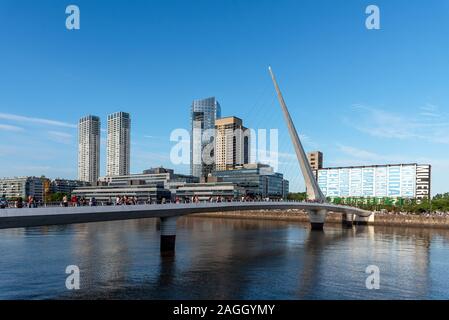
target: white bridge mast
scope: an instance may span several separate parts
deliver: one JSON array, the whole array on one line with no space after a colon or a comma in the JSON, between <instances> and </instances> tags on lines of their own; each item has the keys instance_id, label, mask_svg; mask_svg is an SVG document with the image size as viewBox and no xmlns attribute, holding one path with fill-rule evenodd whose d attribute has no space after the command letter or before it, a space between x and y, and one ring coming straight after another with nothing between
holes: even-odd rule
<instances>
[{"instance_id":1,"label":"white bridge mast","mask_svg":"<svg viewBox=\"0 0 449 320\"><path fill-rule=\"evenodd\" d=\"M315 200L324 201L326 200L314 176L303 147L298 134L292 120L275 77L271 67L269 67L269 71L276 91L278 99L283 111L284 118L287 124L290 136L292 140L299 164L305 181L307 194L309 200Z\"/></svg>"}]
</instances>

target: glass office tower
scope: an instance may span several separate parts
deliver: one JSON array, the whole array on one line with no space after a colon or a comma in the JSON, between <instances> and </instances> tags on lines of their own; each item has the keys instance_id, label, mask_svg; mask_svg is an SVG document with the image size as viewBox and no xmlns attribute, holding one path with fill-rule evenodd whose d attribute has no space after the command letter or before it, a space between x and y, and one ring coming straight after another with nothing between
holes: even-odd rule
<instances>
[{"instance_id":1,"label":"glass office tower","mask_svg":"<svg viewBox=\"0 0 449 320\"><path fill-rule=\"evenodd\" d=\"M221 107L215 97L211 97L206 99L194 100L191 106L191 118L190 155L191 175L197 177L204 177L213 171L215 165L214 154L215 120L221 117Z\"/></svg>"}]
</instances>

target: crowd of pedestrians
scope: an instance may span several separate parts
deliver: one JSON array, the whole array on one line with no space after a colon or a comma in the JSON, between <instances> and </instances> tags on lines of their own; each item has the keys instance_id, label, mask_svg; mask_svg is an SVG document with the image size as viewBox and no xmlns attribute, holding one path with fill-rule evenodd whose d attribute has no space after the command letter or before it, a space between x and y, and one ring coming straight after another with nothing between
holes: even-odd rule
<instances>
[{"instance_id":1,"label":"crowd of pedestrians","mask_svg":"<svg viewBox=\"0 0 449 320\"><path fill-rule=\"evenodd\" d=\"M120 196L117 196L115 200L115 205L136 205L138 204L137 197L133 196L135 197Z\"/></svg>"},{"instance_id":2,"label":"crowd of pedestrians","mask_svg":"<svg viewBox=\"0 0 449 320\"><path fill-rule=\"evenodd\" d=\"M153 199L150 197L146 200L139 199L135 196L123 196L117 195L114 201L111 197L106 201L99 202L93 197L88 199L85 197L77 197L75 194L70 197L64 195L59 205L63 207L95 206L100 205L102 206L121 205L156 204L174 203L178 204L183 203L211 203L236 202L285 201L281 198L277 199L264 198L255 196L243 196L238 198L230 196L226 197L222 196L211 196L207 198L199 198L197 195L189 197L177 197L167 200L164 198L157 200ZM25 202L21 196L13 200L7 200L4 194L0 199L0 209L11 208L35 208L43 206L54 206L59 204L52 203L50 204L45 204L41 201L36 201L35 197L31 196L28 196ZM442 217L449 217L449 212L443 211L424 212L419 214L412 212L379 210L374 213L384 215L419 215L429 217L435 216ZM311 203L323 203L323 201L317 200L304 200L304 202Z\"/></svg>"},{"instance_id":3,"label":"crowd of pedestrians","mask_svg":"<svg viewBox=\"0 0 449 320\"><path fill-rule=\"evenodd\" d=\"M60 204L61 206L65 207L69 207L69 206L73 207L84 206L96 206L97 204L95 197L90 198L89 200L84 197L78 197L74 195L70 198L70 202L66 195L64 195Z\"/></svg>"},{"instance_id":4,"label":"crowd of pedestrians","mask_svg":"<svg viewBox=\"0 0 449 320\"><path fill-rule=\"evenodd\" d=\"M28 197L26 201L24 201L22 197L18 197L18 198L12 201L8 201L4 195L0 199L0 209L11 208L25 208L23 207L30 208L37 208L37 207L42 205L42 201L36 201L35 197L31 196Z\"/></svg>"},{"instance_id":5,"label":"crowd of pedestrians","mask_svg":"<svg viewBox=\"0 0 449 320\"><path fill-rule=\"evenodd\" d=\"M176 203L176 204L183 203L194 203L207 202L211 203L234 202L276 201L283 201L282 198L274 200L269 198L256 197L250 196L243 196L238 198L230 196L226 197L222 196L211 196L207 198L199 198L198 196L184 197L177 197L173 199L166 199L164 198L156 200L150 197L146 200L139 199L135 196L123 196L117 195L114 200L110 198L106 201L99 202L93 197L88 199L85 197L79 197L73 194L70 198L65 194L59 203L48 203L44 206L53 206L57 205L65 207L95 206L99 205L103 206L120 205L157 204ZM24 208L22 207L34 208L39 207L44 205L41 201L37 202L31 195L25 203L21 197L19 197L14 201L7 201L4 196L0 198L0 208Z\"/></svg>"}]
</instances>

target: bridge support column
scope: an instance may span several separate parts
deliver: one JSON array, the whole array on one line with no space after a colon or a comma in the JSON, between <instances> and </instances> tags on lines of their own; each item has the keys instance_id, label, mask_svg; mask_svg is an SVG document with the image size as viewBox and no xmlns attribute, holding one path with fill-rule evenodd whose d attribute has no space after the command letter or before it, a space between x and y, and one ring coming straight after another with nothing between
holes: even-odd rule
<instances>
[{"instance_id":1,"label":"bridge support column","mask_svg":"<svg viewBox=\"0 0 449 320\"><path fill-rule=\"evenodd\" d=\"M342 218L342 226L348 228L352 228L354 224L354 214L350 213L343 213Z\"/></svg>"},{"instance_id":2,"label":"bridge support column","mask_svg":"<svg viewBox=\"0 0 449 320\"><path fill-rule=\"evenodd\" d=\"M160 232L161 236L160 241L160 251L162 255L169 254L174 254L175 250L176 234L176 225L177 217L161 217L160 220Z\"/></svg>"},{"instance_id":3,"label":"bridge support column","mask_svg":"<svg viewBox=\"0 0 449 320\"><path fill-rule=\"evenodd\" d=\"M311 230L314 231L323 231L324 229L324 225L326 217L327 212L328 211L320 209L322 210L308 210L308 213L311 225Z\"/></svg>"},{"instance_id":4,"label":"bridge support column","mask_svg":"<svg viewBox=\"0 0 449 320\"><path fill-rule=\"evenodd\" d=\"M375 216L375 215L374 211L370 216L366 217L364 217L356 215L355 219L354 220L354 224L357 225L366 225L373 224Z\"/></svg>"}]
</instances>

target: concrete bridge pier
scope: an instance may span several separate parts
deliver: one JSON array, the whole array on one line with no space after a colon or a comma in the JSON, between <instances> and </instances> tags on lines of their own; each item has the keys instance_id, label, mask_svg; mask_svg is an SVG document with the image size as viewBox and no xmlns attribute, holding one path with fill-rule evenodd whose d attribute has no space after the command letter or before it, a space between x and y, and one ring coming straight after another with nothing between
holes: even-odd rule
<instances>
[{"instance_id":1,"label":"concrete bridge pier","mask_svg":"<svg viewBox=\"0 0 449 320\"><path fill-rule=\"evenodd\" d=\"M323 231L324 229L324 225L326 217L327 211L328 210L321 209L319 210L309 210L307 211L308 213L311 225L311 230L314 231Z\"/></svg>"},{"instance_id":2,"label":"concrete bridge pier","mask_svg":"<svg viewBox=\"0 0 449 320\"><path fill-rule=\"evenodd\" d=\"M176 227L177 217L160 217L160 232L161 236L160 241L160 251L162 255L167 255L174 254L175 250L176 234Z\"/></svg>"},{"instance_id":3,"label":"concrete bridge pier","mask_svg":"<svg viewBox=\"0 0 449 320\"><path fill-rule=\"evenodd\" d=\"M351 213L343 213L342 216L342 226L346 228L352 228L354 224L354 217L355 215Z\"/></svg>"}]
</instances>

